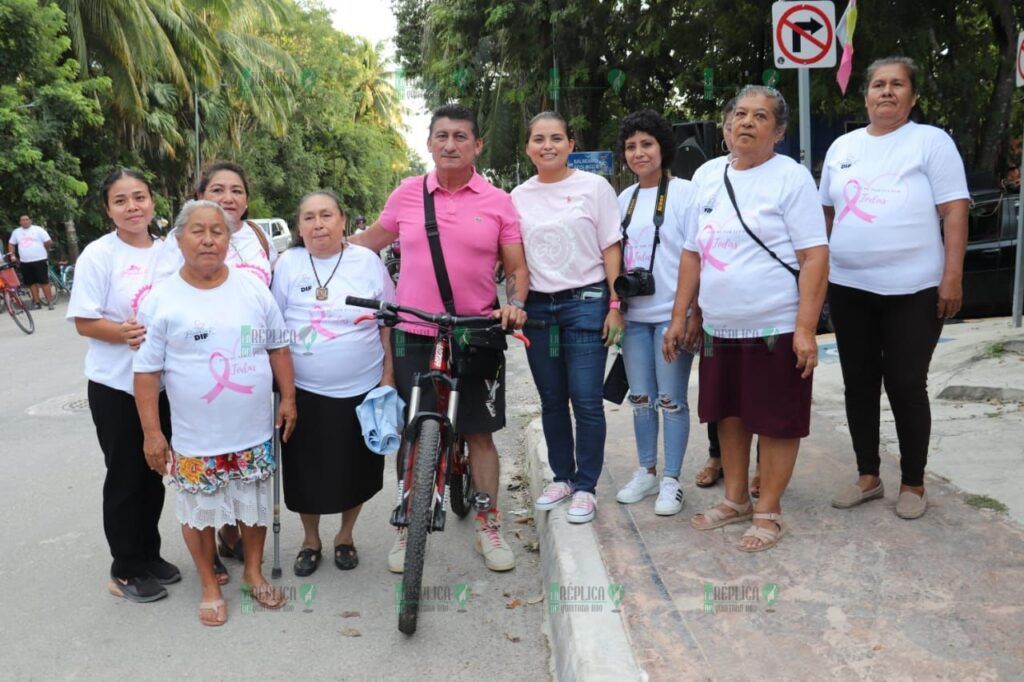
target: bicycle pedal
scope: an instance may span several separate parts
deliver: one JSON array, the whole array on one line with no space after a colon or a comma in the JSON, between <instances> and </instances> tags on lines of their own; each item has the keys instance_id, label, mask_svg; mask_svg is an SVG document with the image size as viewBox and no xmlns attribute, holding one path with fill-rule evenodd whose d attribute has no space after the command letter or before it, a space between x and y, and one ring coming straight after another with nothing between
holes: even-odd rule
<instances>
[{"instance_id":1,"label":"bicycle pedal","mask_svg":"<svg viewBox=\"0 0 1024 682\"><path fill-rule=\"evenodd\" d=\"M446 518L446 511L440 506L435 506L431 526L431 531L443 531L445 526Z\"/></svg>"},{"instance_id":2,"label":"bicycle pedal","mask_svg":"<svg viewBox=\"0 0 1024 682\"><path fill-rule=\"evenodd\" d=\"M395 508L392 512L390 519L390 524L398 528L408 527L408 519L406 515L402 513L401 508Z\"/></svg>"}]
</instances>

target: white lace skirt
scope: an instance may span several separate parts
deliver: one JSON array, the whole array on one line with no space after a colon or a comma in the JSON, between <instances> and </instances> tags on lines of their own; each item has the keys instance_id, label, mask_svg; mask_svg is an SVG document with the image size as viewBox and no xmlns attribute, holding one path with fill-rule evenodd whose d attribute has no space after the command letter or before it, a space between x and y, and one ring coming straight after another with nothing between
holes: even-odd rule
<instances>
[{"instance_id":1,"label":"white lace skirt","mask_svg":"<svg viewBox=\"0 0 1024 682\"><path fill-rule=\"evenodd\" d=\"M198 529L210 527L217 528L238 523L242 523L249 526L269 526L272 519L273 491L273 478L262 480L243 481L235 479L227 482L213 493L178 490L176 504L177 517L180 523Z\"/></svg>"}]
</instances>

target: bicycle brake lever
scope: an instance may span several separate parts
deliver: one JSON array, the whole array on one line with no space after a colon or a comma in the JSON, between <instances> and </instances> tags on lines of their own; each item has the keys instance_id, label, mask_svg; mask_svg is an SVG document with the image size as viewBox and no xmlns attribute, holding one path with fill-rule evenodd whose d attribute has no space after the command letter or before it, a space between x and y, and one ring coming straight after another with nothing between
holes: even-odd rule
<instances>
[{"instance_id":1,"label":"bicycle brake lever","mask_svg":"<svg viewBox=\"0 0 1024 682\"><path fill-rule=\"evenodd\" d=\"M357 325L365 321L377 319L375 314L365 314L361 315L355 319L353 324Z\"/></svg>"},{"instance_id":2,"label":"bicycle brake lever","mask_svg":"<svg viewBox=\"0 0 1024 682\"><path fill-rule=\"evenodd\" d=\"M518 332L511 335L514 338L522 342L527 349L531 347L531 344L528 338L523 334Z\"/></svg>"}]
</instances>

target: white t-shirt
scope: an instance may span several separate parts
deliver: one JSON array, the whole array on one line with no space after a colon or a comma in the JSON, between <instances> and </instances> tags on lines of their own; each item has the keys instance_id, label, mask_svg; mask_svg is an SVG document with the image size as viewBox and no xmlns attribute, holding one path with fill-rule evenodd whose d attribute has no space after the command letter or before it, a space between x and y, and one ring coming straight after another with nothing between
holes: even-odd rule
<instances>
[{"instance_id":1,"label":"white t-shirt","mask_svg":"<svg viewBox=\"0 0 1024 682\"><path fill-rule=\"evenodd\" d=\"M822 171L820 189L821 203L836 208L830 240L830 282L885 295L910 294L939 284L943 273L945 256L936 204L969 197L963 162L952 139L939 128L909 122L892 132L881 136L869 135L866 129L859 129L837 138L828 150Z\"/></svg>"},{"instance_id":2,"label":"white t-shirt","mask_svg":"<svg viewBox=\"0 0 1024 682\"><path fill-rule=\"evenodd\" d=\"M730 155L723 155L711 159L707 161L696 170L691 178L691 182L699 186L706 181L708 177L713 177L721 178L725 164L729 161Z\"/></svg>"},{"instance_id":3,"label":"white t-shirt","mask_svg":"<svg viewBox=\"0 0 1024 682\"><path fill-rule=\"evenodd\" d=\"M76 262L74 284L65 318L72 321L77 317L89 319L106 319L119 323L135 318L138 308L151 291L156 263L165 244L157 239L148 249L137 248L124 243L113 231L88 244ZM85 376L90 380L133 395L132 351L123 343L117 344L87 337L88 348L85 361Z\"/></svg>"},{"instance_id":4,"label":"white t-shirt","mask_svg":"<svg viewBox=\"0 0 1024 682\"><path fill-rule=\"evenodd\" d=\"M27 228L19 227L14 230L10 236L9 243L18 246L18 256L21 261L27 263L47 260L47 253L44 243L52 240L45 229L37 225L31 225Z\"/></svg>"},{"instance_id":5,"label":"white t-shirt","mask_svg":"<svg viewBox=\"0 0 1024 682\"><path fill-rule=\"evenodd\" d=\"M379 257L372 250L350 244L344 251L339 264L337 256L313 259L316 269L315 277L308 251L302 247L295 247L282 254L276 267L272 291L289 330L296 385L304 390L334 398L349 398L368 392L380 383L383 371L383 349L378 325L369 321L353 324L356 317L371 313L368 309L345 305L345 297L350 296L395 302L394 285ZM316 301L317 277L328 287L328 298L324 301ZM331 273L337 262L339 267L332 278Z\"/></svg>"},{"instance_id":6,"label":"white t-shirt","mask_svg":"<svg viewBox=\"0 0 1024 682\"><path fill-rule=\"evenodd\" d=\"M139 321L147 327L146 339L134 356L133 368L136 373L162 371L171 408L172 448L179 454L192 457L218 455L239 451L267 441L273 434L272 372L266 350L288 346L287 334L281 314L269 290L252 278L230 268L226 281L214 289L199 289L187 284L178 273L156 285L140 310Z\"/></svg>"},{"instance_id":7,"label":"white t-shirt","mask_svg":"<svg viewBox=\"0 0 1024 682\"><path fill-rule=\"evenodd\" d=\"M705 331L713 336L729 338L750 338L794 332L799 299L796 278L754 241L742 227L727 193L721 173L725 165L703 177L698 189L695 222L687 232L686 249L701 254L699 304L703 311ZM754 168L741 171L729 167L729 177L746 224L763 242L791 267L799 268L795 251L827 244L824 216L813 180L808 170L787 156L778 155Z\"/></svg>"},{"instance_id":8,"label":"white t-shirt","mask_svg":"<svg viewBox=\"0 0 1024 682\"><path fill-rule=\"evenodd\" d=\"M689 181L674 178L668 183L664 220L659 231L660 242L654 260L655 292L652 296L629 297L626 318L629 322L660 323L670 320L677 286L680 257L685 239L685 229L694 219L696 211L696 186ZM639 267L648 269L654 242L654 215L658 186L640 189L627 233L624 252L623 271ZM633 184L619 195L619 207L623 219L637 185Z\"/></svg>"},{"instance_id":9,"label":"white t-shirt","mask_svg":"<svg viewBox=\"0 0 1024 682\"><path fill-rule=\"evenodd\" d=\"M278 256L271 239L267 240L270 251L269 258L263 248L254 228L246 223L237 231L232 234L225 262L229 267L245 272L254 277L269 288L271 282L273 266ZM158 266L156 281L160 281L178 272L184 263L176 235L172 231L166 238L167 246Z\"/></svg>"},{"instance_id":10,"label":"white t-shirt","mask_svg":"<svg viewBox=\"0 0 1024 682\"><path fill-rule=\"evenodd\" d=\"M602 176L575 169L565 180L554 183L541 183L535 175L513 190L511 196L521 220L520 227L529 268L531 290L548 293L577 288L605 281L603 250L621 240L619 211L614 190Z\"/></svg>"}]
</instances>

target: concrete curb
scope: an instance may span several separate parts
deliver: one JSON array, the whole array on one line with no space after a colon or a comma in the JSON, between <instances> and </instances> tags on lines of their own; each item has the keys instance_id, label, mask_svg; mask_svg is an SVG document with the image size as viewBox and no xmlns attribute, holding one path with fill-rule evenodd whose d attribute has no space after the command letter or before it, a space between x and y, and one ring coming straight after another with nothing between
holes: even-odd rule
<instances>
[{"instance_id":1,"label":"concrete curb","mask_svg":"<svg viewBox=\"0 0 1024 682\"><path fill-rule=\"evenodd\" d=\"M600 612L554 612L549 594L552 583L585 587L596 586L607 587L611 582L602 559L593 524L571 525L565 519L566 510L564 506L548 512L535 512L542 564L547 613L546 618L551 640L554 678L560 682L580 680L647 680L648 676L638 667L620 614L607 607ZM532 496L535 500L541 493L544 486L552 477L540 420L536 419L526 428L527 468Z\"/></svg>"}]
</instances>

